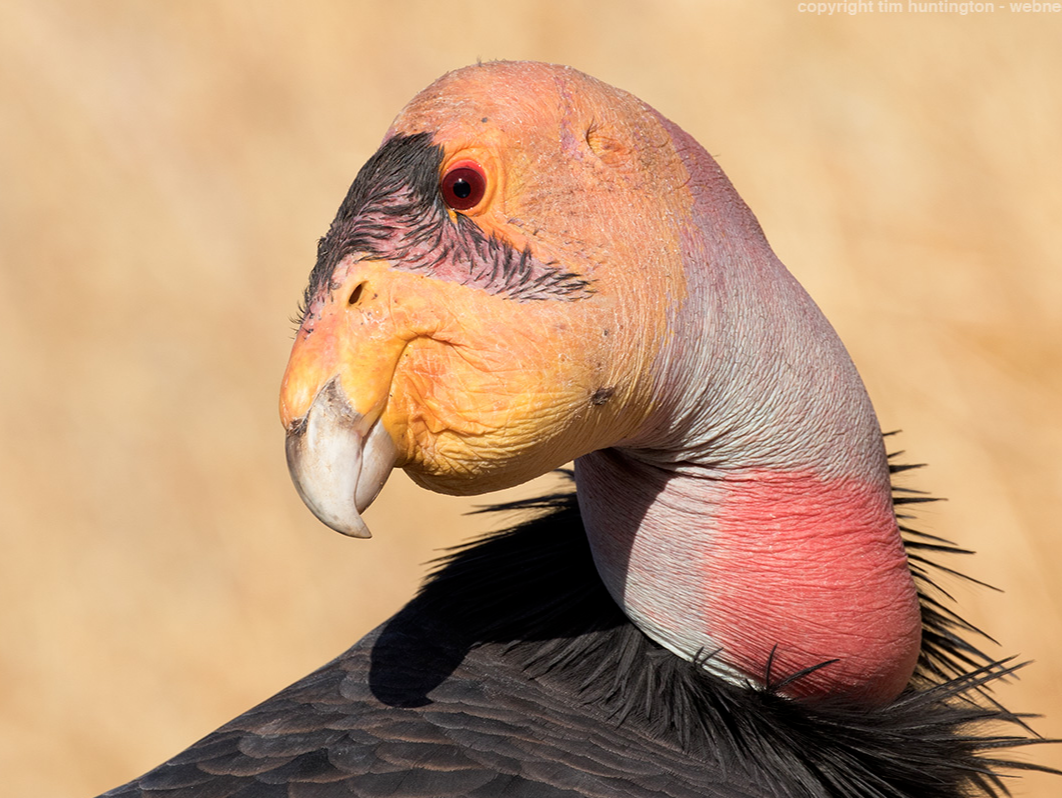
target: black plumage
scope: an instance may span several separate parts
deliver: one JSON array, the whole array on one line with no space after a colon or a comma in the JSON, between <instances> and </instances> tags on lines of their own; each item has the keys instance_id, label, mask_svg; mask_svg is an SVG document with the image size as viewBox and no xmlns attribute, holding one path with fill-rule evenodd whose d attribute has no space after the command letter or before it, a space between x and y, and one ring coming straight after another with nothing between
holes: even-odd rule
<instances>
[{"instance_id":1,"label":"black plumage","mask_svg":"<svg viewBox=\"0 0 1062 798\"><path fill-rule=\"evenodd\" d=\"M537 512L537 518L452 552L404 610L335 660L233 721L158 768L105 796L227 797L440 796L662 796L748 798L775 796L905 796L931 798L1007 792L998 770L1035 767L1010 761L1000 751L1036 742L1020 718L987 698L986 688L1013 671L1006 663L991 662L960 634L969 628L936 599L921 547L951 548L944 542L914 541L925 631L922 658L912 687L888 707L868 710L795 701L778 694L784 674L765 678L768 689L728 684L657 646L624 617L597 578L573 493L504 507Z\"/></svg>"}]
</instances>

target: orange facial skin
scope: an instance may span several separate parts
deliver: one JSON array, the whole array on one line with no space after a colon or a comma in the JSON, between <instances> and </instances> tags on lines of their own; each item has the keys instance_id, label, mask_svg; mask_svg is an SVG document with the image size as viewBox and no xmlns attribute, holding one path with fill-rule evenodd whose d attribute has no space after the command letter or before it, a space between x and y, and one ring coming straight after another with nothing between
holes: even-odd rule
<instances>
[{"instance_id":1,"label":"orange facial skin","mask_svg":"<svg viewBox=\"0 0 1062 798\"><path fill-rule=\"evenodd\" d=\"M336 374L354 410L368 416L379 415L399 450L399 465L418 481L445 493L473 493L520 483L566 462L572 447L590 450L639 420L627 417L622 408L633 404L634 385L610 367L608 350L612 324L604 312L583 314L575 320L556 312L550 301L518 303L458 284L393 269L381 262L344 262L333 300L325 305L311 333L300 332L284 381L282 413L286 426L305 413L320 387ZM594 395L603 388L612 388L615 403L594 405ZM593 357L572 358L574 351L595 353ZM348 299L358 289L357 301Z\"/></svg>"},{"instance_id":2,"label":"orange facial skin","mask_svg":"<svg viewBox=\"0 0 1062 798\"><path fill-rule=\"evenodd\" d=\"M471 277L459 283L443 264L431 271L405 272L401 263L361 260L357 252L345 257L331 274L326 295L317 297L296 341L283 385L280 414L286 427L305 414L317 391L337 373L354 409L369 416L378 412L399 449L399 465L424 486L447 493L479 493L518 484L590 451L632 436L650 411L651 365L665 336L667 309L683 295L683 274L670 218L683 212L677 188L684 177L655 114L636 99L574 71L558 76L556 95L531 89L541 80L540 65L513 64L449 74L416 98L397 118L387 138L425 133L444 150L439 179L452 167L472 160L487 177L486 191L477 206L461 211L485 236L587 281L589 289L577 298L517 299L483 290ZM505 94L489 73L506 68ZM561 101L575 92L584 100L574 107ZM647 251L655 259L651 269L642 267Z\"/></svg>"}]
</instances>

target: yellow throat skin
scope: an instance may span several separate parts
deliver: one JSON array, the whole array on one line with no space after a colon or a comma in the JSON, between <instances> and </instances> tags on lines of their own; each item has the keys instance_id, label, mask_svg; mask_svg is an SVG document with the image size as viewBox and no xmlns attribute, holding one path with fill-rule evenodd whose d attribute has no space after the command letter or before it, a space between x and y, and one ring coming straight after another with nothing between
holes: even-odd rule
<instances>
[{"instance_id":1,"label":"yellow throat skin","mask_svg":"<svg viewBox=\"0 0 1062 798\"><path fill-rule=\"evenodd\" d=\"M396 463L423 485L445 493L478 493L515 485L546 472L583 453L623 437L641 421L630 413L639 385L616 368L613 340L623 337L616 320L600 300L580 314L561 313L549 302L515 303L469 287L392 269L386 263L348 261L342 265L347 270L309 332L301 330L284 377L281 414L288 429L306 415L322 388L335 378L353 411L385 426L397 449Z\"/></svg>"}]
</instances>

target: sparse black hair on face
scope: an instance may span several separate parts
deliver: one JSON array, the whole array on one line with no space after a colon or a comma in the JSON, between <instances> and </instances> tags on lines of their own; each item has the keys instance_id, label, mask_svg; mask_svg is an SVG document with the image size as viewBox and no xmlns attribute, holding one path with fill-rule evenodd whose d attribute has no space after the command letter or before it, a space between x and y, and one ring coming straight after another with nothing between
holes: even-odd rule
<instances>
[{"instance_id":1,"label":"sparse black hair on face","mask_svg":"<svg viewBox=\"0 0 1062 798\"><path fill-rule=\"evenodd\" d=\"M358 251L369 257L383 257L390 248L385 245L393 239L394 224L399 221L405 226L413 219L429 223L432 209L437 203L437 187L443 156L443 149L432 144L430 134L422 133L409 136L396 136L387 141L361 168L340 206L327 234L319 240L316 262L303 298L303 314L313 297L327 285L336 266L347 255Z\"/></svg>"},{"instance_id":2,"label":"sparse black hair on face","mask_svg":"<svg viewBox=\"0 0 1062 798\"><path fill-rule=\"evenodd\" d=\"M431 273L442 264L453 264L461 282L519 301L584 298L592 293L589 281L555 261L543 262L536 259L528 247L520 251L493 236L486 235L476 223L458 211L452 217L439 192L440 172L444 157L443 149L433 143L429 133L391 137L363 166L348 191L327 234L319 241L317 258L297 318L301 324L315 297L330 289L335 267L348 255L387 260L397 269Z\"/></svg>"}]
</instances>

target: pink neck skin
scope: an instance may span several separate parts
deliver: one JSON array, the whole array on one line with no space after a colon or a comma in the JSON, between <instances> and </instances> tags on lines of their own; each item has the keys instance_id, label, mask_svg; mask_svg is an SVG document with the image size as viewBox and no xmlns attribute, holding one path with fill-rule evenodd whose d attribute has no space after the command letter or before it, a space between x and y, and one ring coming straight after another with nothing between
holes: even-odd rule
<instances>
[{"instance_id":1,"label":"pink neck skin","mask_svg":"<svg viewBox=\"0 0 1062 798\"><path fill-rule=\"evenodd\" d=\"M582 457L576 464L579 498L599 570L614 596L634 622L653 639L687 659L718 651L706 666L729 680L764 686L769 665L773 684L805 668L836 660L792 683L783 692L794 697L837 698L861 705L883 705L897 696L907 684L918 655L920 620L906 558L897 533L890 501L873 486L851 478L824 479L814 473L756 469L679 476L612 449Z\"/></svg>"},{"instance_id":2,"label":"pink neck skin","mask_svg":"<svg viewBox=\"0 0 1062 798\"><path fill-rule=\"evenodd\" d=\"M712 159L676 126L665 123L690 175L694 220L681 232L688 295L673 308L669 338L655 365L657 395L653 415L637 435L614 448L585 455L575 463L579 502L599 572L614 598L647 635L689 660L718 652L705 666L732 680L757 684L776 683L800 670L831 662L782 689L786 695L874 706L893 701L909 681L919 654L921 629L919 604L892 508L888 469L878 423L861 381L841 342L813 302L774 256L753 217Z\"/></svg>"}]
</instances>

